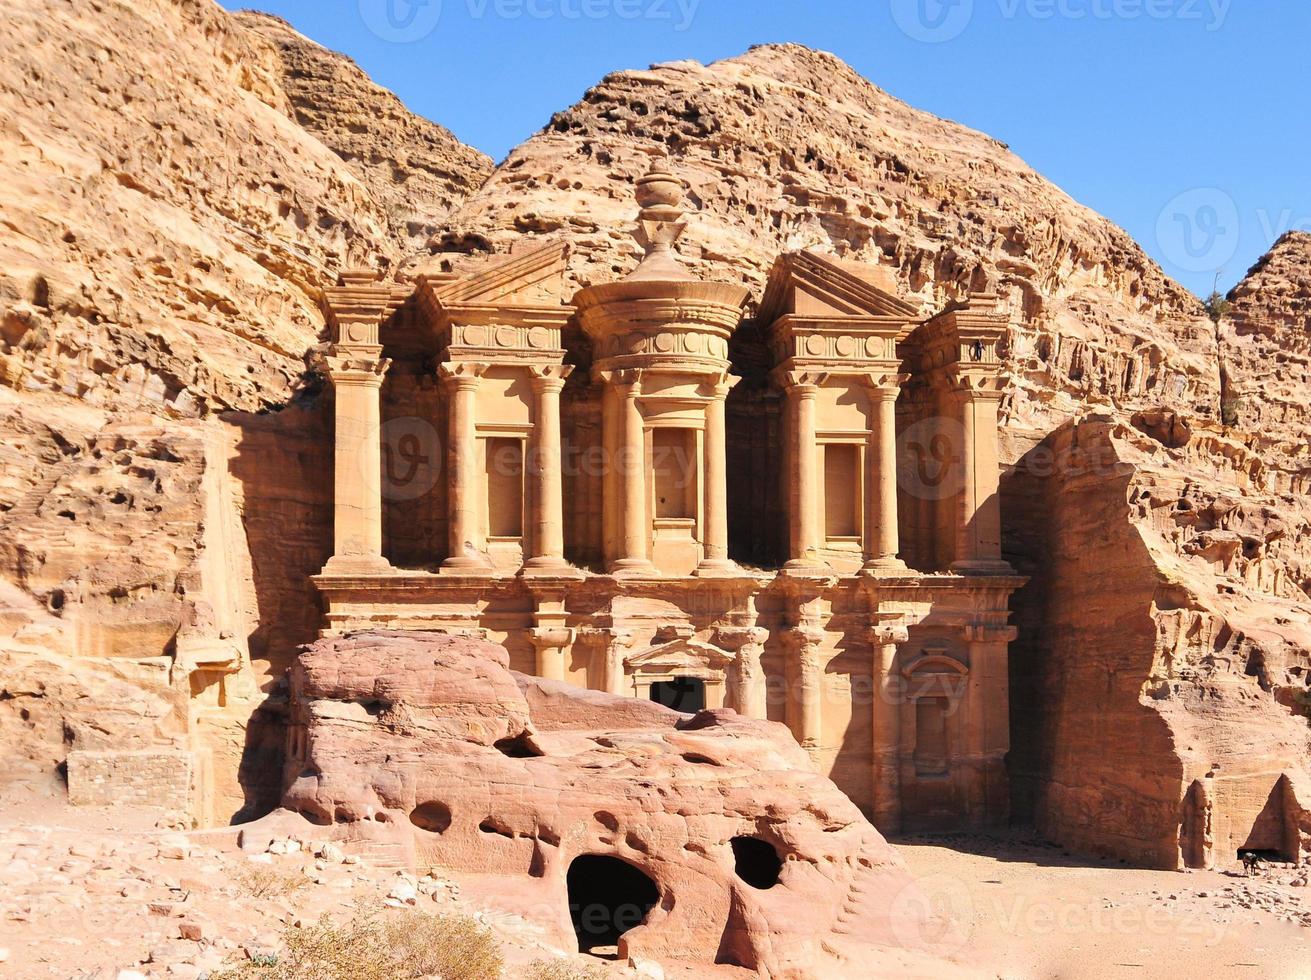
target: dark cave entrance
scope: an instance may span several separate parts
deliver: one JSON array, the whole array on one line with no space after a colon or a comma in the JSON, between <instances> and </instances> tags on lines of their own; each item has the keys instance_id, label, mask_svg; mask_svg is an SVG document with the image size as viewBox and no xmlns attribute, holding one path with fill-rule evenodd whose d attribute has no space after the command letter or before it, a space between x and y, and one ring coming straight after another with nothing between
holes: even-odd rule
<instances>
[{"instance_id":1,"label":"dark cave entrance","mask_svg":"<svg viewBox=\"0 0 1311 980\"><path fill-rule=\"evenodd\" d=\"M650 687L650 700L683 713L693 713L703 710L706 705L705 681L701 679L692 677L676 677L668 681L653 681Z\"/></svg>"},{"instance_id":2,"label":"dark cave entrance","mask_svg":"<svg viewBox=\"0 0 1311 980\"><path fill-rule=\"evenodd\" d=\"M583 855L574 859L567 872L567 886L570 915L581 952L593 952L599 955L609 954L624 933L640 924L659 899L659 891L654 881L640 869L618 858L599 855Z\"/></svg>"},{"instance_id":3,"label":"dark cave entrance","mask_svg":"<svg viewBox=\"0 0 1311 980\"><path fill-rule=\"evenodd\" d=\"M735 860L735 871L739 878L754 888L764 890L771 888L778 883L783 863L774 846L762 839L750 836L738 836L731 839L731 845Z\"/></svg>"}]
</instances>

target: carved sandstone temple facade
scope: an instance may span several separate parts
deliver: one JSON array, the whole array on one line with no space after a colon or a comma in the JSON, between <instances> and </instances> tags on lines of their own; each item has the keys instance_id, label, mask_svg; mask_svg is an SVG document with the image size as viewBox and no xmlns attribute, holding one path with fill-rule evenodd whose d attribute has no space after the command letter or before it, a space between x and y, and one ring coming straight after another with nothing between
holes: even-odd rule
<instances>
[{"instance_id":1,"label":"carved sandstone temple facade","mask_svg":"<svg viewBox=\"0 0 1311 980\"><path fill-rule=\"evenodd\" d=\"M994 295L980 295L928 319L896 296L882 269L803 252L780 256L752 316L745 286L693 279L672 250L684 227L681 183L658 164L638 182L639 236L647 257L629 277L561 297L568 249L552 243L488 260L470 273L421 276L403 286L349 273L325 294L333 340L328 368L336 401L335 554L315 580L326 611L325 634L371 627L466 632L504 644L516 669L615 693L660 700L682 710L720 706L785 723L818 764L885 831L992 825L1007 818L1009 596L1021 583L1000 555L997 343L1008 322Z\"/></svg>"}]
</instances>

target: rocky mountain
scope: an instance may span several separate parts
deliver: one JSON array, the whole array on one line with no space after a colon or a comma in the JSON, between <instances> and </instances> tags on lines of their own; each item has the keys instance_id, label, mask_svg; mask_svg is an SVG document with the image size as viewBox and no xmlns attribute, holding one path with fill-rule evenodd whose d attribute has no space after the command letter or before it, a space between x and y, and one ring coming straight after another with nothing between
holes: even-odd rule
<instances>
[{"instance_id":1,"label":"rocky mountain","mask_svg":"<svg viewBox=\"0 0 1311 980\"><path fill-rule=\"evenodd\" d=\"M507 157L487 182L455 211L434 249L500 249L524 236L564 236L574 244L573 275L584 285L629 270L638 257L626 229L633 219L631 181L646 169L651 153L668 152L700 211L683 241L685 262L699 275L743 281L759 290L775 254L809 246L894 268L908 298L933 311L972 289L999 288L1008 295L1021 327L1010 339L1011 419L1043 431L1082 404L1146 404L1164 399L1201 415L1218 412L1219 384L1213 331L1195 297L1166 277L1125 232L1064 194L993 138L906 106L832 55L785 43L763 46L709 66L684 61L611 74Z\"/></svg>"},{"instance_id":2,"label":"rocky mountain","mask_svg":"<svg viewBox=\"0 0 1311 980\"><path fill-rule=\"evenodd\" d=\"M398 273L457 267L469 256L544 237L569 239L573 282L587 285L634 266L632 183L656 153L668 153L699 211L678 247L695 273L760 286L776 253L807 246L892 269L903 297L928 311L983 287L999 290L1015 315L1005 346L1006 551L1034 583L1018 597L1014 677L1017 808L1059 838L1161 864L1178 854L1178 811L1193 784L1217 773L1243 814L1260 812L1269 776L1306 777L1305 690L1311 671L1311 523L1306 436L1308 236L1288 235L1234 292L1232 317L1216 323L1121 230L1073 200L994 139L903 105L831 55L792 45L769 45L708 66L686 61L611 74L496 166L437 126L415 117L350 63L263 14L229 15L207 0L18 0L0 48L0 219L0 578L0 738L20 743L46 773L72 750L110 742L181 746L216 773L215 819L277 794L280 760L273 681L318 625L307 580L328 549L330 442L306 356L323 338L317 291L339 268L368 263ZM139 685L141 701L97 725L96 692Z\"/></svg>"},{"instance_id":3,"label":"rocky mountain","mask_svg":"<svg viewBox=\"0 0 1311 980\"><path fill-rule=\"evenodd\" d=\"M462 194L485 177L491 163L435 125L416 118L350 64L267 18L230 16L210 0L22 0L9 6L0 52L0 221L0 579L0 649L10 698L0 697L0 731L29 732L19 743L49 773L73 745L180 743L217 753L227 797L234 798L238 756L256 688L247 652L265 617L296 633L306 588L292 584L287 615L252 583L265 571L250 560L246 535L267 524L282 551L311 564L322 547L312 518L297 532L294 511L318 512L301 488L288 501L249 474L270 448L292 446L314 428L315 412L302 410L284 438L275 414L302 384L306 353L321 340L320 288L341 266L369 261L397 265ZM126 672L156 699L172 691L171 705L103 715L87 690L110 691ZM198 699L177 663L192 655L219 664L211 692ZM291 452L307 486L321 485L330 459ZM60 675L60 685L11 682L9 677ZM197 736L212 714L226 734ZM305 110L317 90L341 96ZM369 135L353 134L363 117L374 121ZM253 642L258 660L269 655L261 634Z\"/></svg>"},{"instance_id":4,"label":"rocky mountain","mask_svg":"<svg viewBox=\"0 0 1311 980\"><path fill-rule=\"evenodd\" d=\"M1197 299L1167 277L1122 230L1069 198L994 139L903 105L831 55L791 45L768 45L708 66L685 61L610 75L513 152L482 187L453 212L428 261L457 265L450 251L501 249L525 236L562 236L574 243L573 275L583 285L627 271L637 258L623 229L631 218L631 183L655 153L668 153L700 209L682 243L684 261L700 275L742 281L756 288L779 250L810 247L893 269L902 295L928 312L975 289L994 288L1008 300L1015 320L1005 344L1010 389L1003 405L1008 556L1034 580L1015 600L1021 638L1013 648L1011 765L1017 811L1056 839L1169 868L1180 860L1179 803L1209 772L1225 834L1261 819L1282 772L1296 783L1308 774L1307 679L1311 674L1311 523L1304 414L1311 397L1305 354L1305 236L1288 238L1235 290L1233 321L1212 322ZM1287 800L1290 813L1303 813L1306 795Z\"/></svg>"},{"instance_id":5,"label":"rocky mountain","mask_svg":"<svg viewBox=\"0 0 1311 980\"><path fill-rule=\"evenodd\" d=\"M295 31L282 19L253 11L236 13L235 20L251 32L274 43L282 65L280 84L289 101L294 121L344 160L369 189L371 198L385 208L391 240L419 249L435 233L448 212L479 186L492 171L492 161L482 153L460 143L446 128L411 113L396 96L375 84L347 57L327 50Z\"/></svg>"}]
</instances>

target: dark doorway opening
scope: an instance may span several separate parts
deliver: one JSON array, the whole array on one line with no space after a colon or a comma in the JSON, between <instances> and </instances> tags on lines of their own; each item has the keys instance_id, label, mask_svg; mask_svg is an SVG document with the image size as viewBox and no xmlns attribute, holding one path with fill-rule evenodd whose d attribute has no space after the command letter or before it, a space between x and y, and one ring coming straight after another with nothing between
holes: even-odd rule
<instances>
[{"instance_id":1,"label":"dark doorway opening","mask_svg":"<svg viewBox=\"0 0 1311 980\"><path fill-rule=\"evenodd\" d=\"M624 933L640 924L659 899L659 891L654 881L642 871L621 859L599 855L584 855L574 859L567 872L567 884L569 908L580 951L604 955L617 952L618 941Z\"/></svg>"},{"instance_id":2,"label":"dark doorway opening","mask_svg":"<svg viewBox=\"0 0 1311 980\"><path fill-rule=\"evenodd\" d=\"M669 681L652 682L650 689L650 700L683 713L694 713L706 707L705 682L699 678L685 677L676 677Z\"/></svg>"},{"instance_id":3,"label":"dark doorway opening","mask_svg":"<svg viewBox=\"0 0 1311 980\"><path fill-rule=\"evenodd\" d=\"M776 850L770 843L759 838L748 836L738 836L730 840L735 859L735 873L747 884L758 889L768 889L778 883L783 863Z\"/></svg>"}]
</instances>

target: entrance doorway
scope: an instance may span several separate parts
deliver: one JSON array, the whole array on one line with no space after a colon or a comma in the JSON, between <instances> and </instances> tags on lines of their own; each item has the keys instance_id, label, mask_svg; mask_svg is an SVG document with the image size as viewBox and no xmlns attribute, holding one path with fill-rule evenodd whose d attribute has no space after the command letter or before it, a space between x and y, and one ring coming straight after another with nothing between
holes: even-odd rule
<instances>
[{"instance_id":1,"label":"entrance doorway","mask_svg":"<svg viewBox=\"0 0 1311 980\"><path fill-rule=\"evenodd\" d=\"M654 881L640 869L618 858L600 855L583 855L574 859L567 872L567 884L569 908L580 951L604 956L617 955L619 939L624 933L642 923L650 910L659 899L659 891Z\"/></svg>"},{"instance_id":2,"label":"entrance doorway","mask_svg":"<svg viewBox=\"0 0 1311 980\"><path fill-rule=\"evenodd\" d=\"M676 677L668 681L653 681L650 687L650 700L683 713L694 713L706 708L706 698L705 683L702 679L690 677Z\"/></svg>"}]
</instances>

